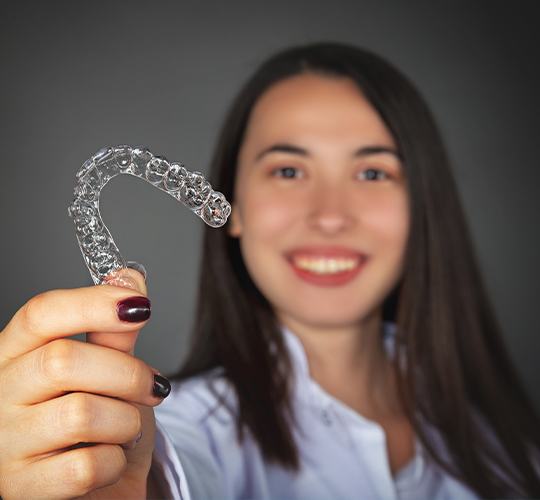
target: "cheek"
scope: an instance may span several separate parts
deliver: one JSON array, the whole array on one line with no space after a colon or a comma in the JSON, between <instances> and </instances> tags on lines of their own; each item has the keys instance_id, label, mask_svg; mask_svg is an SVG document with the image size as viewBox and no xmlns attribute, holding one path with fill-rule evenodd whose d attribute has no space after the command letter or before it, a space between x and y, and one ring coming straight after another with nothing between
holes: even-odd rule
<instances>
[{"instance_id":1,"label":"cheek","mask_svg":"<svg viewBox=\"0 0 540 500\"><path fill-rule=\"evenodd\" d=\"M278 194L260 189L246 190L240 208L242 220L242 232L240 240L240 244L244 262L252 279L263 295L272 303L279 298L279 278L283 263L280 256L291 229L300 218L300 206L298 202Z\"/></svg>"},{"instance_id":2,"label":"cheek","mask_svg":"<svg viewBox=\"0 0 540 500\"><path fill-rule=\"evenodd\" d=\"M380 196L377 200L370 204L370 209L364 211L363 224L372 234L377 236L378 243L385 246L376 250L381 250L385 248L392 253L396 252L401 253L406 243L409 230L409 212L408 199L406 193L401 191L396 191L387 194L386 196Z\"/></svg>"},{"instance_id":3,"label":"cheek","mask_svg":"<svg viewBox=\"0 0 540 500\"><path fill-rule=\"evenodd\" d=\"M274 240L277 236L285 234L295 223L301 216L302 210L302 203L295 197L280 195L275 192L271 192L266 190L247 190L248 194L244 196L242 205L243 235L243 239L246 244L254 243L259 240L270 241Z\"/></svg>"}]
</instances>

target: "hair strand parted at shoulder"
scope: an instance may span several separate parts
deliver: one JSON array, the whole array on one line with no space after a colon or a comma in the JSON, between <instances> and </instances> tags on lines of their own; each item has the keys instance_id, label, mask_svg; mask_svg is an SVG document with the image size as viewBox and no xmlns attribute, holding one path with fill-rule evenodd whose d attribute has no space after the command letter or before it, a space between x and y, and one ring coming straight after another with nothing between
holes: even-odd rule
<instances>
[{"instance_id":1,"label":"hair strand parted at shoulder","mask_svg":"<svg viewBox=\"0 0 540 500\"><path fill-rule=\"evenodd\" d=\"M483 497L540 496L540 478L533 464L532 449L540 461L540 429L538 416L508 355L499 326L484 285L454 179L438 129L427 106L413 85L393 66L369 51L338 43L320 43L283 50L263 63L240 91L226 116L211 165L210 182L233 203L237 158L251 110L261 95L274 83L305 72L352 79L381 116L394 138L403 160L410 200L411 228L405 256L404 277L384 303L384 319L397 322L395 367L402 406L427 451L438 465ZM297 470L300 464L293 436L294 415L290 398L291 366L273 310L251 279L243 261L237 239L228 236L227 232L205 229L202 260L206 264L200 271L196 315L190 351L183 367L173 378L182 380L219 366L234 389L238 400L237 424L240 438L247 429L257 441L266 460ZM405 357L406 368L401 372L396 361ZM440 438L443 450L434 447L434 434Z\"/></svg>"}]
</instances>

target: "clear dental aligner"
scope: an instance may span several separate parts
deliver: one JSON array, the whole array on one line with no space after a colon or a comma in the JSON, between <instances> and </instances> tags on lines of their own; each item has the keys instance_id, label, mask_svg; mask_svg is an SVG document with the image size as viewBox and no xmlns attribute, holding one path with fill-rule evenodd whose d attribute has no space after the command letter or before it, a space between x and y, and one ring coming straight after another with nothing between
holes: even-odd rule
<instances>
[{"instance_id":1,"label":"clear dental aligner","mask_svg":"<svg viewBox=\"0 0 540 500\"><path fill-rule=\"evenodd\" d=\"M74 199L67 212L74 222L77 239L86 265L95 284L105 284L127 266L100 214L99 201L101 190L111 179L121 174L129 174L145 180L182 203L212 227L219 227L225 224L232 208L221 192L214 191L201 172L190 172L181 164L174 162L170 163L163 157L153 155L147 148L122 145L103 148L85 162L76 174L77 182L74 192Z\"/></svg>"}]
</instances>

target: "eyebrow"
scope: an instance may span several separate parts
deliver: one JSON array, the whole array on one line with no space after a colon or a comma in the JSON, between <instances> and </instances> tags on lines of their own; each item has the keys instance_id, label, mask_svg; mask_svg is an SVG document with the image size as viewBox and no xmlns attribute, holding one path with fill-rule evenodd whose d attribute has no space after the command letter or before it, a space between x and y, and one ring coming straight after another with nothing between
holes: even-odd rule
<instances>
[{"instance_id":1,"label":"eyebrow","mask_svg":"<svg viewBox=\"0 0 540 500\"><path fill-rule=\"evenodd\" d=\"M300 155L298 156L308 157L310 156L309 152L304 148L287 143L278 143L264 149L256 156L255 161L257 162L267 155L274 152L279 152ZM402 160L401 155L396 149L388 146L376 145L362 146L354 152L352 156L355 158L364 157L377 154L388 154L392 155L401 161Z\"/></svg>"}]
</instances>

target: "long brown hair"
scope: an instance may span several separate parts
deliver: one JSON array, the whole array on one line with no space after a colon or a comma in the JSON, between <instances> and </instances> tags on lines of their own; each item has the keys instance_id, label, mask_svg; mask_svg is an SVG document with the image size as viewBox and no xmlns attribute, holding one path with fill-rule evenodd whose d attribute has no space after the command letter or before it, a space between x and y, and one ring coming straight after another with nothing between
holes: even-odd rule
<instances>
[{"instance_id":1,"label":"long brown hair","mask_svg":"<svg viewBox=\"0 0 540 500\"><path fill-rule=\"evenodd\" d=\"M378 112L393 135L403 160L410 198L411 224L402 279L383 304L383 319L397 323L395 367L402 406L426 450L438 465L483 497L540 496L540 479L531 454L540 450L540 421L508 354L480 272L454 180L438 129L424 100L408 79L382 58L366 50L337 43L321 43L284 50L264 62L242 88L226 116L211 165L210 181L233 202L237 157L250 113L257 99L275 82L305 72L350 78ZM294 419L290 397L291 365L271 306L252 281L242 259L239 242L224 230L205 229L197 308L190 350L183 367L172 378L180 381L218 366L235 391L238 401L237 426L240 440L247 428L257 441L266 460L296 470L300 465L291 427ZM437 431L446 452L435 446L426 424ZM396 362L404 356L406 361L404 370Z\"/></svg>"}]
</instances>

